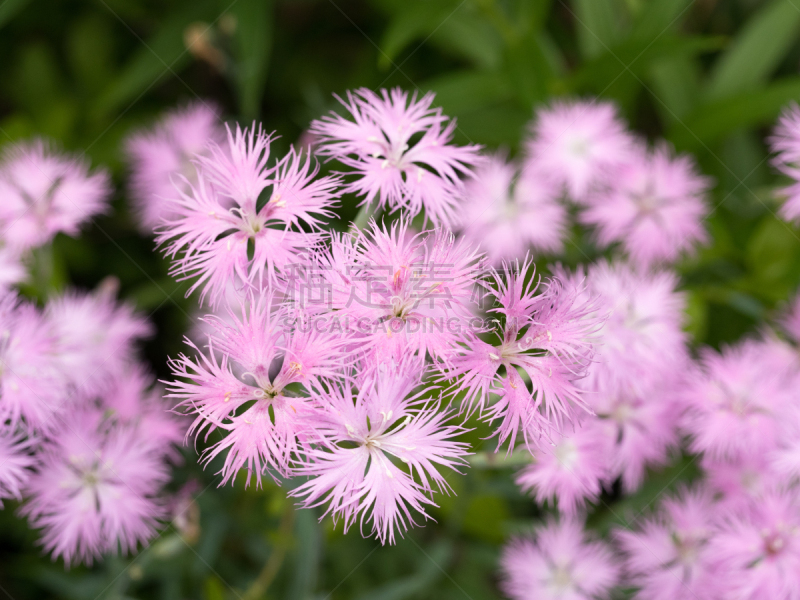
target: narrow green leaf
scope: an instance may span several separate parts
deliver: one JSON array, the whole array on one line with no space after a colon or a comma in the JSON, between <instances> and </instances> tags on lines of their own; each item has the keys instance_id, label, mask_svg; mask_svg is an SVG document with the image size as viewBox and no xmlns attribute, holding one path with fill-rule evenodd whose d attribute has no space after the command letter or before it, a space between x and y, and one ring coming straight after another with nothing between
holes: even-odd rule
<instances>
[{"instance_id":1,"label":"narrow green leaf","mask_svg":"<svg viewBox=\"0 0 800 600\"><path fill-rule=\"evenodd\" d=\"M692 0L650 0L635 24L633 28L632 37L641 39L652 40L675 28L684 16L689 12L687 8L692 4Z\"/></svg>"},{"instance_id":2,"label":"narrow green leaf","mask_svg":"<svg viewBox=\"0 0 800 600\"><path fill-rule=\"evenodd\" d=\"M800 99L800 77L795 76L776 81L764 89L742 93L713 103L700 106L687 117L673 126L667 137L681 150L693 150L712 143L721 137L740 128L772 123L786 102Z\"/></svg>"},{"instance_id":3,"label":"narrow green leaf","mask_svg":"<svg viewBox=\"0 0 800 600\"><path fill-rule=\"evenodd\" d=\"M231 9L236 18L235 47L236 60L235 73L236 86L238 91L241 115L249 119L257 118L266 83L273 36L273 0L238 0Z\"/></svg>"},{"instance_id":4,"label":"narrow green leaf","mask_svg":"<svg viewBox=\"0 0 800 600\"><path fill-rule=\"evenodd\" d=\"M789 49L797 40L798 31L800 31L800 8L791 0L773 0L748 21L731 46L717 62L711 75L705 95L707 101L722 99L737 93L754 89L771 75Z\"/></svg>"},{"instance_id":5,"label":"narrow green leaf","mask_svg":"<svg viewBox=\"0 0 800 600\"><path fill-rule=\"evenodd\" d=\"M512 98L512 88L507 79L502 73L479 71L462 71L441 76L420 84L421 89L429 89L436 93L435 103L443 108L445 113L452 116L460 115L489 106L508 99Z\"/></svg>"},{"instance_id":6,"label":"narrow green leaf","mask_svg":"<svg viewBox=\"0 0 800 600\"><path fill-rule=\"evenodd\" d=\"M700 70L695 57L689 56L656 58L651 65L648 79L653 94L657 99L654 104L665 124L672 124L678 119L685 117L696 105L700 91Z\"/></svg>"},{"instance_id":7,"label":"narrow green leaf","mask_svg":"<svg viewBox=\"0 0 800 600\"><path fill-rule=\"evenodd\" d=\"M96 112L102 115L116 110L135 99L160 81L172 78L191 61L192 56L185 46L184 37L187 26L198 21L210 20L216 17L217 0L198 0L180 8L164 20L157 32L145 41L116 78L111 80L104 91L99 97L94 108Z\"/></svg>"},{"instance_id":8,"label":"narrow green leaf","mask_svg":"<svg viewBox=\"0 0 800 600\"><path fill-rule=\"evenodd\" d=\"M380 68L385 70L389 68L400 53L412 42L429 34L434 23L438 25L452 10L433 4L418 4L396 14L386 29L380 44L381 50L378 62Z\"/></svg>"},{"instance_id":9,"label":"narrow green leaf","mask_svg":"<svg viewBox=\"0 0 800 600\"><path fill-rule=\"evenodd\" d=\"M592 58L598 56L618 43L620 35L620 25L622 14L622 6L614 0L575 0L574 5L576 22L575 29L582 55L586 58Z\"/></svg>"}]
</instances>

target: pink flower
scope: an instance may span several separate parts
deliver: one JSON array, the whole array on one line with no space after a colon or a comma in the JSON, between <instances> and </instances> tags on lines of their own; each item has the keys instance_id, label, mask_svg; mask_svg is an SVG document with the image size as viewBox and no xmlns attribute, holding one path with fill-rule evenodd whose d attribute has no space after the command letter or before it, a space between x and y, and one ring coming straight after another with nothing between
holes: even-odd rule
<instances>
[{"instance_id":1,"label":"pink flower","mask_svg":"<svg viewBox=\"0 0 800 600\"><path fill-rule=\"evenodd\" d=\"M204 102L195 102L169 112L152 128L136 131L127 138L125 146L128 159L131 165L131 194L136 206L137 219L142 231L148 235L166 218L174 217L169 200L175 196L175 184L184 193L189 193L189 185L196 183L197 177L194 159L198 154L208 154L207 146L212 143L218 144L223 142L225 138L218 107Z\"/></svg>"},{"instance_id":2,"label":"pink flower","mask_svg":"<svg viewBox=\"0 0 800 600\"><path fill-rule=\"evenodd\" d=\"M322 414L313 415L317 432L321 439L316 447L308 452L308 462L300 466L297 473L313 478L292 491L292 495L301 496L305 508L329 503L325 515L330 513L335 520L342 518L345 532L358 519L362 530L366 521L380 542L394 544L396 531L402 535L409 527L417 525L413 511L429 519L424 506L433 504L434 487L440 492L451 489L439 468L443 467L455 470L463 463L469 445L451 440L465 430L447 423L450 414L412 390L420 383L423 365L413 359L401 365L383 364L358 378L358 391L354 393L349 385L333 385L318 397ZM401 461L408 471L394 463L392 459Z\"/></svg>"},{"instance_id":3,"label":"pink flower","mask_svg":"<svg viewBox=\"0 0 800 600\"><path fill-rule=\"evenodd\" d=\"M248 306L241 318L231 312L231 326L213 317L207 318L218 330L208 338L208 356L203 356L191 342L186 341L200 355L193 359L181 355L171 362L173 374L183 380L169 384L167 397L179 401L178 406L196 417L188 432L198 439L205 430L205 439L218 428L226 436L205 451L203 461L207 464L218 455L225 455L221 485L231 481L240 469L248 469L246 486L254 474L259 487L263 473L291 475L291 462L305 450L301 446L306 427L304 416L315 409L308 397L298 396L285 389L291 384L301 384L307 391L321 386L321 380L334 378L342 366L341 343L329 335L312 329L291 331L285 325L285 316L278 311L269 294L261 300Z\"/></svg>"},{"instance_id":4,"label":"pink flower","mask_svg":"<svg viewBox=\"0 0 800 600\"><path fill-rule=\"evenodd\" d=\"M598 241L603 247L618 242L636 265L645 267L664 262L674 262L682 254L692 250L696 244L705 242L708 238L702 222L708 211L704 199L710 186L710 180L698 174L692 159L686 155L673 158L667 146L661 146L648 153L642 148L616 175L613 182L602 191L591 196L581 218L584 223L595 226Z\"/></svg>"},{"instance_id":5,"label":"pink flower","mask_svg":"<svg viewBox=\"0 0 800 600\"><path fill-rule=\"evenodd\" d=\"M571 421L586 408L576 383L584 374L592 352L591 336L598 326L598 318L590 316L596 308L576 286L553 279L543 284L539 294L531 260L526 260L521 267L507 268L503 277L495 271L492 283L486 283L487 298L495 300L498 306L489 310L495 314L496 335L500 344L492 345L475 336L469 338L463 351L443 367L447 378L454 380L453 390L463 395L467 410L486 409L490 393L499 394L501 399L487 411L488 418L502 420L499 430L501 444L507 437L514 446L517 432L522 431L526 442L547 434L547 429L559 430L565 421ZM529 383L518 377L524 371Z\"/></svg>"},{"instance_id":6,"label":"pink flower","mask_svg":"<svg viewBox=\"0 0 800 600\"><path fill-rule=\"evenodd\" d=\"M619 568L612 553L606 544L591 540L578 520L572 519L563 519L559 522L552 520L536 529L533 536L517 538L505 547L501 561L502 574L501 587L506 595L513 600L598 600L610 597L611 591L619 580Z\"/></svg>"},{"instance_id":7,"label":"pink flower","mask_svg":"<svg viewBox=\"0 0 800 600\"><path fill-rule=\"evenodd\" d=\"M518 258L532 248L537 252L557 253L562 249L567 223L567 209L557 201L558 191L537 173L530 169L523 169L520 174L514 164L506 162L501 155L491 156L477 167L473 176L466 182L463 194L464 198L459 224L464 236L475 246L481 246L487 253L490 262L495 265Z\"/></svg>"},{"instance_id":8,"label":"pink flower","mask_svg":"<svg viewBox=\"0 0 800 600\"><path fill-rule=\"evenodd\" d=\"M319 138L318 154L334 158L352 169L355 177L343 190L363 196L362 204L370 205L377 200L380 208L394 210L405 209L412 218L425 209L425 218L437 225L451 225L455 218L462 184L459 177L468 174L478 159L478 147L473 145L461 147L450 144L456 121L448 121L439 108L430 108L435 94L429 93L418 100L416 92L410 98L402 89L381 90L379 95L368 89L363 88L347 94L347 100L340 100L352 117L353 122L333 113L311 124L309 131Z\"/></svg>"},{"instance_id":9,"label":"pink flower","mask_svg":"<svg viewBox=\"0 0 800 600\"><path fill-rule=\"evenodd\" d=\"M66 379L81 395L91 396L100 394L111 379L125 371L134 355L135 343L152 333L152 326L127 303L119 302L114 297L116 285L112 283L101 287L92 293L70 291L50 301L45 312L45 317L55 338L56 360Z\"/></svg>"},{"instance_id":10,"label":"pink flower","mask_svg":"<svg viewBox=\"0 0 800 600\"><path fill-rule=\"evenodd\" d=\"M268 166L271 138L260 129L241 130L237 127L235 133L229 130L227 148L211 145L209 156L196 156L197 184L185 183L189 191L175 190L179 196L171 206L176 216L168 219L158 231L157 242L165 246L167 255L175 260L171 273L181 279L197 278L188 293L202 287L201 303L209 293L212 305L221 298L232 280L241 286L261 288L273 283L319 241L319 233L303 231L302 224L315 231L321 226L320 218L334 216L330 209L337 196L338 179L329 176L316 178L317 170L308 157L304 158L292 150L273 167Z\"/></svg>"},{"instance_id":11,"label":"pink flower","mask_svg":"<svg viewBox=\"0 0 800 600\"><path fill-rule=\"evenodd\" d=\"M715 458L736 458L746 453L758 453L773 450L780 436L782 416L794 400L796 377L770 359L771 354L764 342L749 340L735 347L725 349L720 355L707 350L702 357L703 374L695 379L685 394L687 410L682 426L692 437L689 448L694 452L704 452Z\"/></svg>"},{"instance_id":12,"label":"pink flower","mask_svg":"<svg viewBox=\"0 0 800 600\"><path fill-rule=\"evenodd\" d=\"M302 308L345 321L355 349L381 355L396 355L408 352L446 361L457 348L458 342L464 340L470 325L475 283L482 273L479 262L480 255L470 246L442 230L426 231L416 235L410 234L408 220L402 219L390 227L380 227L373 221L368 230L357 235L332 236L331 249L318 257L312 273L321 283L314 285L304 284L307 297L299 297Z\"/></svg>"},{"instance_id":13,"label":"pink flower","mask_svg":"<svg viewBox=\"0 0 800 600\"><path fill-rule=\"evenodd\" d=\"M753 600L794 599L800 597L800 511L796 491L781 493L777 492L764 497L751 509L725 518L718 533L711 542L711 550L718 573L715 578L717 597L727 600Z\"/></svg>"},{"instance_id":14,"label":"pink flower","mask_svg":"<svg viewBox=\"0 0 800 600\"><path fill-rule=\"evenodd\" d=\"M590 416L583 425L577 427L575 431L561 435L549 446L542 444L541 448L534 451L535 462L525 468L516 476L515 481L523 490L532 492L539 504L549 499L556 501L561 512L568 515L574 515L584 502L597 500L602 490L603 482L609 479L609 441L594 419Z\"/></svg>"},{"instance_id":15,"label":"pink flower","mask_svg":"<svg viewBox=\"0 0 800 600\"><path fill-rule=\"evenodd\" d=\"M28 517L32 527L43 530L42 544L55 558L62 557L67 565L83 562L89 564L103 553L131 552L154 535L158 519L163 513L156 496L170 476L165 464L147 441L148 432L141 428L110 426L103 423L98 415L92 411L71 413L60 430L42 450L40 464L25 491L28 501L20 511Z\"/></svg>"},{"instance_id":16,"label":"pink flower","mask_svg":"<svg viewBox=\"0 0 800 600\"><path fill-rule=\"evenodd\" d=\"M3 293L13 286L26 280L28 275L19 252L8 247L0 246L0 293Z\"/></svg>"},{"instance_id":17,"label":"pink flower","mask_svg":"<svg viewBox=\"0 0 800 600\"><path fill-rule=\"evenodd\" d=\"M33 305L19 302L14 293L6 293L0 300L0 329L3 333L0 344L0 424L9 421L12 428L21 427L34 431L48 430L55 426L58 414L65 410L69 402L66 379L59 367L55 336L50 325Z\"/></svg>"},{"instance_id":18,"label":"pink flower","mask_svg":"<svg viewBox=\"0 0 800 600\"><path fill-rule=\"evenodd\" d=\"M776 155L772 160L773 165L781 172L792 180L791 184L778 190L779 194L786 197L786 201L780 210L781 216L788 220L797 221L800 217L800 107L795 103L790 103L783 111L773 134L769 140L770 148Z\"/></svg>"},{"instance_id":19,"label":"pink flower","mask_svg":"<svg viewBox=\"0 0 800 600\"><path fill-rule=\"evenodd\" d=\"M573 201L583 202L593 187L612 178L619 168L629 160L633 144L632 137L619 117L615 106L609 102L581 101L554 102L551 107L538 110L536 118L531 127L531 134L526 143L527 155L526 167L560 187L564 188Z\"/></svg>"},{"instance_id":20,"label":"pink flower","mask_svg":"<svg viewBox=\"0 0 800 600\"><path fill-rule=\"evenodd\" d=\"M37 463L32 453L35 445L33 440L20 432L15 433L12 428L0 428L0 510L3 506L2 499L13 498L17 500L22 500L22 489L31 475L31 469Z\"/></svg>"},{"instance_id":21,"label":"pink flower","mask_svg":"<svg viewBox=\"0 0 800 600\"><path fill-rule=\"evenodd\" d=\"M5 243L13 249L23 250L47 244L59 231L73 236L78 233L80 225L92 217L106 210L111 190L111 181L106 171L100 171L90 174L88 164L79 157L55 152L41 139L12 146L6 153L0 165L0 216Z\"/></svg>"},{"instance_id":22,"label":"pink flower","mask_svg":"<svg viewBox=\"0 0 800 600\"><path fill-rule=\"evenodd\" d=\"M719 508L727 510L747 510L786 480L774 469L768 454L763 452L747 453L732 458L724 459L706 455L702 457L701 464L705 477L706 485L717 495Z\"/></svg>"},{"instance_id":23,"label":"pink flower","mask_svg":"<svg viewBox=\"0 0 800 600\"><path fill-rule=\"evenodd\" d=\"M718 513L710 494L704 490L700 489L693 491L685 490L679 497L665 499L657 516L646 520L637 531L616 530L615 535L625 555L624 567L628 581L639 589L635 596L636 600L672 600L676 598L711 598L716 587L717 576L712 567L713 554L708 547L715 532L714 525Z\"/></svg>"}]
</instances>

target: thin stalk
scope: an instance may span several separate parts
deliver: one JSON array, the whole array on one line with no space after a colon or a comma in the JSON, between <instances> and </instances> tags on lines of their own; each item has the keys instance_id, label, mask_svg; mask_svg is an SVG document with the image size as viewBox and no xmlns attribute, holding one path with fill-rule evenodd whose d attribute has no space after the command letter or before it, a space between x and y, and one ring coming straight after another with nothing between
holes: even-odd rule
<instances>
[{"instance_id":1,"label":"thin stalk","mask_svg":"<svg viewBox=\"0 0 800 600\"><path fill-rule=\"evenodd\" d=\"M242 596L242 600L261 600L280 570L291 540L295 513L292 502L287 502L286 508L283 513L279 526L277 540L269 557L256 578Z\"/></svg>"}]
</instances>

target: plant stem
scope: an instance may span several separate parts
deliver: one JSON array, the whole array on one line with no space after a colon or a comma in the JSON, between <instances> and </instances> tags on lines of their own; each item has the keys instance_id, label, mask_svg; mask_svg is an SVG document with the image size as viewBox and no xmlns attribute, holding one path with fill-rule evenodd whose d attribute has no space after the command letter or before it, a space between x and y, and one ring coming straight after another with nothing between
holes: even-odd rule
<instances>
[{"instance_id":1,"label":"plant stem","mask_svg":"<svg viewBox=\"0 0 800 600\"><path fill-rule=\"evenodd\" d=\"M382 211L381 207L376 203L371 203L362 206L351 224L351 231L359 231L365 228L371 219L377 219L380 215Z\"/></svg>"},{"instance_id":2,"label":"plant stem","mask_svg":"<svg viewBox=\"0 0 800 600\"><path fill-rule=\"evenodd\" d=\"M291 538L294 522L295 511L292 502L288 502L280 520L277 539L268 559L256 578L242 596L242 600L258 600L262 598L278 573L285 557Z\"/></svg>"}]
</instances>

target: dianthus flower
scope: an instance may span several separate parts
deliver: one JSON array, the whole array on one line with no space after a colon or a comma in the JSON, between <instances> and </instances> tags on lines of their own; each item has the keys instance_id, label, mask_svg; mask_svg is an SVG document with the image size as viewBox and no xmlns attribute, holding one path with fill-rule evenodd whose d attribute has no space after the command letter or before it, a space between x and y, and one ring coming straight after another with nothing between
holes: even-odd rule
<instances>
[{"instance_id":1,"label":"dianthus flower","mask_svg":"<svg viewBox=\"0 0 800 600\"><path fill-rule=\"evenodd\" d=\"M503 276L495 271L491 281L485 283L488 298L498 305L488 311L496 315L494 332L499 341L498 345L487 343L474 334L468 339L461 353L453 358L450 365L445 365L445 376L453 380L453 389L463 396L468 410L486 408L490 393L498 394L500 398L488 411L488 418L502 421L497 431L501 443L509 438L511 447L521 430L526 442L543 434L549 428L560 429L564 421L572 420L585 406L576 383L584 374L592 353L591 337L600 322L592 316L595 307L579 289L554 278L538 286L531 260L526 260L521 267L506 268ZM520 377L519 372L525 372L527 382Z\"/></svg>"},{"instance_id":2,"label":"dianthus flower","mask_svg":"<svg viewBox=\"0 0 800 600\"><path fill-rule=\"evenodd\" d=\"M18 500L22 500L22 490L31 474L31 469L36 463L33 453L35 443L32 438L27 437L21 432L15 432L12 428L0 428L0 509L3 508L2 500L12 498Z\"/></svg>"},{"instance_id":3,"label":"dianthus flower","mask_svg":"<svg viewBox=\"0 0 800 600\"><path fill-rule=\"evenodd\" d=\"M535 462L527 466L516 476L515 481L523 490L532 492L539 504L549 499L556 501L560 512L572 515L587 501L596 501L602 490L602 485L609 477L608 457L609 453L609 441L594 419L588 417L585 422L574 431L562 434L550 445L543 444L534 451Z\"/></svg>"},{"instance_id":4,"label":"dianthus flower","mask_svg":"<svg viewBox=\"0 0 800 600\"><path fill-rule=\"evenodd\" d=\"M644 521L637 531L616 530L615 535L625 555L624 569L629 582L639 589L634 597L638 600L672 600L676 598L710 598L709 593L715 589L715 574L711 565L712 554L709 548L709 543L715 533L714 522L718 515L709 491L700 489L692 491L686 490L677 497L664 500L657 515Z\"/></svg>"},{"instance_id":5,"label":"dianthus flower","mask_svg":"<svg viewBox=\"0 0 800 600\"><path fill-rule=\"evenodd\" d=\"M315 178L317 171L308 156L304 157L292 150L274 166L269 166L271 137L255 126L251 129L228 131L227 147L210 145L208 155L196 156L197 180L195 185L185 181L188 192L177 189L171 210L175 213L158 230L157 242L165 246L167 256L175 260L171 273L181 279L197 278L188 293L202 287L201 302L210 294L212 305L222 297L232 280L240 286L261 289L277 281L278 277L319 241L320 218L334 216L330 209L337 196L338 179L330 176ZM304 232L303 225L314 231Z\"/></svg>"},{"instance_id":6,"label":"dianthus flower","mask_svg":"<svg viewBox=\"0 0 800 600\"><path fill-rule=\"evenodd\" d=\"M330 320L345 321L353 345L360 350L385 355L401 354L406 351L447 361L467 333L471 322L475 283L482 273L479 261L480 255L471 247L444 230L427 231L414 235L409 232L409 222L403 219L389 227L372 222L368 230L357 234L332 235L331 249L317 257L312 274L319 282L304 283L306 295L299 298L305 309L313 312L328 311L327 316Z\"/></svg>"},{"instance_id":7,"label":"dianthus flower","mask_svg":"<svg viewBox=\"0 0 800 600\"><path fill-rule=\"evenodd\" d=\"M305 449L301 447L307 426L304 417L315 409L311 400L285 389L291 384L301 384L307 391L319 387L322 378L334 378L342 364L341 343L328 334L312 328L291 330L285 326L285 315L281 313L269 294L248 306L241 317L231 313L229 326L211 315L206 319L218 330L208 338L208 355L203 355L190 341L186 341L199 355L195 359L182 355L171 363L173 374L181 379L170 384L167 397L179 402L178 407L196 417L188 432L198 439L205 430L205 439L216 429L227 435L206 450L203 461L207 464L218 455L225 455L222 484L232 481L239 470L248 469L247 485L254 474L260 487L262 474L289 476L292 463Z\"/></svg>"},{"instance_id":8,"label":"dianthus flower","mask_svg":"<svg viewBox=\"0 0 800 600\"><path fill-rule=\"evenodd\" d=\"M88 564L104 553L133 552L137 546L152 537L162 510L156 497L170 476L168 470L160 455L146 442L149 432L141 428L107 425L95 410L73 412L63 421L63 427L45 446L40 455L40 462L25 491L28 500L21 510L34 528L43 530L42 545L55 558L62 557L67 566L81 561Z\"/></svg>"},{"instance_id":9,"label":"dianthus flower","mask_svg":"<svg viewBox=\"0 0 800 600\"><path fill-rule=\"evenodd\" d=\"M769 493L751 508L726 517L723 521L711 543L711 551L717 571L715 579L716 597L726 600L765 600L782 599L791 600L800 597L800 510L796 491Z\"/></svg>"},{"instance_id":10,"label":"dianthus flower","mask_svg":"<svg viewBox=\"0 0 800 600\"><path fill-rule=\"evenodd\" d=\"M780 210L780 214L786 219L796 221L800 220L800 108L795 102L784 108L774 132L769 141L772 152L777 155L771 160L775 167L792 180L791 184L780 189L779 193L787 198Z\"/></svg>"},{"instance_id":11,"label":"dianthus flower","mask_svg":"<svg viewBox=\"0 0 800 600\"><path fill-rule=\"evenodd\" d=\"M608 546L602 542L591 540L580 522L574 519L563 519L559 522L551 520L535 530L533 536L517 538L505 547L501 560L502 575L501 587L506 595L513 600L600 600L610 597L611 589L617 584L619 577L619 568Z\"/></svg>"},{"instance_id":12,"label":"dianthus flower","mask_svg":"<svg viewBox=\"0 0 800 600\"><path fill-rule=\"evenodd\" d=\"M0 425L8 421L12 428L23 427L33 431L47 430L55 426L57 414L64 410L68 400L67 381L59 367L55 334L50 325L33 305L18 300L15 294L6 292L0 301Z\"/></svg>"},{"instance_id":13,"label":"dianthus flower","mask_svg":"<svg viewBox=\"0 0 800 600\"><path fill-rule=\"evenodd\" d=\"M527 167L566 191L572 200L582 202L595 186L609 180L623 164L628 161L632 152L633 138L620 118L614 105L608 102L586 101L554 102L551 107L539 109L531 128L531 135L527 142Z\"/></svg>"},{"instance_id":14,"label":"dianthus flower","mask_svg":"<svg viewBox=\"0 0 800 600\"><path fill-rule=\"evenodd\" d=\"M131 195L135 205L138 224L144 233L149 234L166 218L174 216L169 199L175 196L175 184L184 192L189 192L189 185L197 183L197 175L194 159L197 155L207 153L207 148L211 143L220 144L225 140L225 131L220 122L220 113L217 107L204 102L197 102L169 112L152 128L134 132L126 141L126 152L131 165Z\"/></svg>"},{"instance_id":15,"label":"dianthus flower","mask_svg":"<svg viewBox=\"0 0 800 600\"><path fill-rule=\"evenodd\" d=\"M100 394L109 380L123 372L133 357L135 342L152 333L152 327L145 318L137 314L131 305L115 300L113 291L115 287L113 283L98 288L94 293L71 291L53 299L47 305L45 316L55 339L56 361L66 380L81 394L90 396Z\"/></svg>"},{"instance_id":16,"label":"dianthus flower","mask_svg":"<svg viewBox=\"0 0 800 600\"><path fill-rule=\"evenodd\" d=\"M409 527L417 525L413 511L430 520L424 506L433 504L434 486L440 493L451 488L438 468L444 467L457 471L467 453L468 444L452 440L464 430L460 426L448 424L449 412L440 410L436 403L413 391L420 384L423 365L417 358L400 364L383 364L359 375L357 392L348 384L335 384L319 395L320 413L313 419L320 443L307 454L309 461L298 469L298 474L313 477L291 493L301 497L305 507L329 504L325 513L343 519L345 532L358 519L363 532L364 523L371 524L372 532L383 543L394 544L396 531L402 535ZM408 470L397 465L392 459L400 460Z\"/></svg>"},{"instance_id":17,"label":"dianthus flower","mask_svg":"<svg viewBox=\"0 0 800 600\"><path fill-rule=\"evenodd\" d=\"M415 92L411 97L399 88L380 91L380 95L366 88L347 93L347 100L340 100L352 117L352 121L334 113L313 122L308 130L318 138L317 154L334 158L353 170L354 178L343 189L363 197L362 204L368 206L376 202L383 209L404 209L412 218L424 209L426 218L436 225L451 225L456 217L458 201L462 186L460 176L468 174L479 157L477 145L457 146L450 144L456 123L443 115L440 108L430 108L435 95L431 92L418 99Z\"/></svg>"},{"instance_id":18,"label":"dianthus flower","mask_svg":"<svg viewBox=\"0 0 800 600\"><path fill-rule=\"evenodd\" d=\"M89 165L79 157L54 152L42 139L10 146L0 163L0 226L3 230L2 237L7 245L18 250L25 250L46 244L59 232L74 236L83 222L107 209L111 188L110 176L104 171L89 172Z\"/></svg>"},{"instance_id":19,"label":"dianthus flower","mask_svg":"<svg viewBox=\"0 0 800 600\"><path fill-rule=\"evenodd\" d=\"M562 249L567 223L566 207L559 202L557 189L532 169L522 169L521 174L514 164L506 162L502 156L496 155L488 158L476 168L473 177L466 181L463 194L464 202L460 210L459 228L470 242L484 250L493 266L512 260L524 254L530 249L539 252L557 253Z\"/></svg>"},{"instance_id":20,"label":"dianthus flower","mask_svg":"<svg viewBox=\"0 0 800 600\"><path fill-rule=\"evenodd\" d=\"M715 458L737 458L743 454L770 451L776 447L781 431L781 420L794 400L795 376L769 359L771 355L763 341L748 340L738 346L725 349L720 355L709 350L702 355L703 373L694 379L684 394L687 410L682 422L684 429L693 436L689 447L694 452L704 452Z\"/></svg>"},{"instance_id":21,"label":"dianthus flower","mask_svg":"<svg viewBox=\"0 0 800 600\"><path fill-rule=\"evenodd\" d=\"M709 179L697 173L693 160L687 155L673 157L668 147L660 146L651 152L642 149L618 172L613 181L600 192L590 196L587 207L581 214L581 220L586 224L595 226L597 239L602 246L618 243L637 266L646 267L665 262L673 262L696 245L708 239L702 222L707 213L704 198L710 186Z\"/></svg>"}]
</instances>

